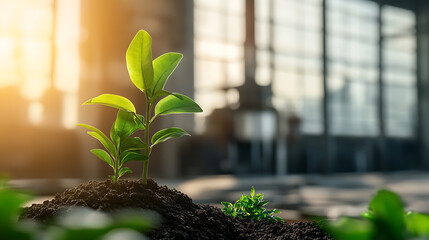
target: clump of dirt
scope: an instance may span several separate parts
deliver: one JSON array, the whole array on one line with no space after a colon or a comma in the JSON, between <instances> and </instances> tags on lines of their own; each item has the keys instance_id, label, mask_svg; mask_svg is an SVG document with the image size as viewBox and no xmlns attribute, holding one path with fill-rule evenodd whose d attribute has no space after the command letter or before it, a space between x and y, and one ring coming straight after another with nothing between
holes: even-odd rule
<instances>
[{"instance_id":1,"label":"clump of dirt","mask_svg":"<svg viewBox=\"0 0 429 240\"><path fill-rule=\"evenodd\" d=\"M103 182L92 181L64 191L56 195L52 200L46 201L41 204L35 204L25 209L23 218L32 218L36 220L45 221L52 217L65 206L83 206L106 212L110 212L125 208L138 208L156 211L162 216L162 223L148 234L151 239L235 239L239 240L256 239L298 239L302 240L309 239L331 239L326 233L310 222L299 222L293 223L246 220L236 218L226 215L218 208L203 204L196 204L186 195L174 189L170 189L165 186L159 186L150 178L147 185L143 185L141 181L122 180L117 183L107 180Z\"/></svg>"}]
</instances>

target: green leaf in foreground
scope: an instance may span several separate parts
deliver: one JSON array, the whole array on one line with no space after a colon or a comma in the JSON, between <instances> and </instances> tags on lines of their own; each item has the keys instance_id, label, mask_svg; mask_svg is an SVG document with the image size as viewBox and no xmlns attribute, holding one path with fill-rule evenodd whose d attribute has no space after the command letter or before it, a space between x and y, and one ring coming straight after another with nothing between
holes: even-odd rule
<instances>
[{"instance_id":1,"label":"green leaf in foreground","mask_svg":"<svg viewBox=\"0 0 429 240\"><path fill-rule=\"evenodd\" d=\"M182 54L173 52L172 52L161 55L153 61L154 73L154 80L153 85L152 94L155 94L159 92L164 88L165 84L169 77L175 69L180 62L183 56Z\"/></svg>"},{"instance_id":2,"label":"green leaf in foreground","mask_svg":"<svg viewBox=\"0 0 429 240\"><path fill-rule=\"evenodd\" d=\"M132 150L127 150L121 154L121 165L129 161L143 161L148 159L147 156L143 155L139 152L136 152Z\"/></svg>"},{"instance_id":3,"label":"green leaf in foreground","mask_svg":"<svg viewBox=\"0 0 429 240\"><path fill-rule=\"evenodd\" d=\"M187 132L182 129L174 127L170 128L169 128L161 130L154 134L152 138L152 146L157 145L155 144L161 143L173 138L176 138L184 136L191 136Z\"/></svg>"},{"instance_id":4,"label":"green leaf in foreground","mask_svg":"<svg viewBox=\"0 0 429 240\"><path fill-rule=\"evenodd\" d=\"M115 147L108 137L102 132L98 129L92 126L85 124L76 124L79 126L84 127L94 132L88 132L88 134L92 136L101 142L106 149L112 154L116 153L115 152Z\"/></svg>"},{"instance_id":5,"label":"green leaf in foreground","mask_svg":"<svg viewBox=\"0 0 429 240\"><path fill-rule=\"evenodd\" d=\"M346 217L339 220L322 225L322 227L330 233L336 240L365 239L390 240L401 240L410 239L409 236L425 236L425 233L429 233L429 216L425 215L413 215L412 213L406 214L404 212L402 202L398 195L393 192L386 190L379 190L369 204L369 211L364 212L360 215L364 218L359 219ZM414 216L417 218L413 219Z\"/></svg>"},{"instance_id":6,"label":"green leaf in foreground","mask_svg":"<svg viewBox=\"0 0 429 240\"><path fill-rule=\"evenodd\" d=\"M383 234L388 236L392 239L403 239L402 235L403 236L405 228L405 216L403 208L403 204L401 200L398 195L390 191L386 190L379 190L376 195L372 200L369 205L369 209L373 212L375 224L382 230Z\"/></svg>"},{"instance_id":7,"label":"green leaf in foreground","mask_svg":"<svg viewBox=\"0 0 429 240\"><path fill-rule=\"evenodd\" d=\"M101 149L94 149L90 150L91 152L102 160L106 162L110 166L113 168L114 168L114 164L113 161L108 153Z\"/></svg>"},{"instance_id":8,"label":"green leaf in foreground","mask_svg":"<svg viewBox=\"0 0 429 240\"><path fill-rule=\"evenodd\" d=\"M134 113L121 110L119 110L117 116L114 126L115 132L120 138L120 139L124 139L128 137L138 129L139 127L138 123L136 121Z\"/></svg>"},{"instance_id":9,"label":"green leaf in foreground","mask_svg":"<svg viewBox=\"0 0 429 240\"><path fill-rule=\"evenodd\" d=\"M24 193L20 193L16 191L11 189L7 186L0 185L0 231L10 227L16 224L19 215L22 210L22 205L31 199L32 199L31 195L26 194Z\"/></svg>"},{"instance_id":10,"label":"green leaf in foreground","mask_svg":"<svg viewBox=\"0 0 429 240\"><path fill-rule=\"evenodd\" d=\"M124 140L121 144L120 151L133 150L137 150L144 149L148 148L147 144L142 141L139 137L132 137Z\"/></svg>"},{"instance_id":11,"label":"green leaf in foreground","mask_svg":"<svg viewBox=\"0 0 429 240\"><path fill-rule=\"evenodd\" d=\"M409 233L413 236L423 236L427 238L429 237L429 215L415 212L410 212L406 214L406 224L408 233Z\"/></svg>"},{"instance_id":12,"label":"green leaf in foreground","mask_svg":"<svg viewBox=\"0 0 429 240\"><path fill-rule=\"evenodd\" d=\"M93 98L85 102L83 105L103 105L115 108L126 111L135 113L137 111L136 110L132 102L128 99L119 95L111 94L103 94L101 95Z\"/></svg>"},{"instance_id":13,"label":"green leaf in foreground","mask_svg":"<svg viewBox=\"0 0 429 240\"><path fill-rule=\"evenodd\" d=\"M361 213L361 215L362 217L367 219L370 220L374 220L374 215L372 211L369 211Z\"/></svg>"},{"instance_id":14,"label":"green leaf in foreground","mask_svg":"<svg viewBox=\"0 0 429 240\"><path fill-rule=\"evenodd\" d=\"M159 91L153 95L150 101L152 105L158 98L165 96L170 95L173 93L163 90L161 90Z\"/></svg>"},{"instance_id":15,"label":"green leaf in foreground","mask_svg":"<svg viewBox=\"0 0 429 240\"><path fill-rule=\"evenodd\" d=\"M135 86L148 95L151 96L152 94L151 92L154 73L152 62L152 40L149 34L145 30L140 30L136 35L130 44L127 50L126 55L126 61L129 74L131 79Z\"/></svg>"},{"instance_id":16,"label":"green leaf in foreground","mask_svg":"<svg viewBox=\"0 0 429 240\"><path fill-rule=\"evenodd\" d=\"M130 169L127 167L123 168L119 171L119 177L123 176L125 173L131 173L132 172L131 169Z\"/></svg>"},{"instance_id":17,"label":"green leaf in foreground","mask_svg":"<svg viewBox=\"0 0 429 240\"><path fill-rule=\"evenodd\" d=\"M202 112L202 110L200 106L191 99L188 97L184 95L176 93L172 93L172 94L160 100L157 104L155 108L155 116L160 115L172 114L177 113L189 113Z\"/></svg>"},{"instance_id":18,"label":"green leaf in foreground","mask_svg":"<svg viewBox=\"0 0 429 240\"><path fill-rule=\"evenodd\" d=\"M373 224L369 221L360 219L356 219L344 217L337 221L326 224L320 224L322 228L329 232L336 240L370 240L374 239L374 228Z\"/></svg>"}]
</instances>

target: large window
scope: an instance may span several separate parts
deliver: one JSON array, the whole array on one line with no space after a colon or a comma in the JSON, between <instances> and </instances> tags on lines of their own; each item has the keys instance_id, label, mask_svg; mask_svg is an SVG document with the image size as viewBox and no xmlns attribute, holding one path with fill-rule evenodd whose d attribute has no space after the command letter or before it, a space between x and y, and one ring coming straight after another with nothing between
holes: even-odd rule
<instances>
[{"instance_id":1,"label":"large window","mask_svg":"<svg viewBox=\"0 0 429 240\"><path fill-rule=\"evenodd\" d=\"M195 18L195 34L194 38L195 50L195 100L204 108L204 113L197 116L197 131L204 131L204 118L209 115L215 108L219 108L227 106L235 106L238 102L238 91L233 87L238 87L244 83L244 38L245 34L244 21L244 0L219 0L215 1L207 0L195 0L194 16Z\"/></svg>"},{"instance_id":2,"label":"large window","mask_svg":"<svg viewBox=\"0 0 429 240\"><path fill-rule=\"evenodd\" d=\"M273 96L273 104L279 113L285 117L292 114L300 117L302 122L301 129L304 133L317 134L322 133L322 100L323 94L321 68L322 46L321 48L322 39L321 10L321 0L275 0L271 1L259 0L256 4L256 35L257 59L256 80L258 84L263 85L272 84Z\"/></svg>"},{"instance_id":3,"label":"large window","mask_svg":"<svg viewBox=\"0 0 429 240\"><path fill-rule=\"evenodd\" d=\"M14 87L18 89L21 98L28 102L28 122L36 125L41 124L46 120L44 114L45 105L42 100L48 89L57 89L64 98L58 100L64 103L63 112L60 112L63 127L73 128L77 120L77 105L78 76L79 68L78 64L79 52L78 48L79 16L79 1L57 0L0 0L0 88L9 87Z\"/></svg>"},{"instance_id":4,"label":"large window","mask_svg":"<svg viewBox=\"0 0 429 240\"><path fill-rule=\"evenodd\" d=\"M364 0L351 1L335 0L327 0L327 73L329 101L330 126L331 134L335 135L368 136L374 136L378 135L377 99L378 87L378 46L379 42L378 31L378 6L375 2Z\"/></svg>"},{"instance_id":5,"label":"large window","mask_svg":"<svg viewBox=\"0 0 429 240\"><path fill-rule=\"evenodd\" d=\"M408 137L413 136L416 130L415 126L417 114L416 103L417 98L416 87L416 49L415 26L415 14L409 10L388 6L382 7L383 37L383 68L384 88L385 92L384 97L384 114L386 125L386 135L392 137Z\"/></svg>"},{"instance_id":6,"label":"large window","mask_svg":"<svg viewBox=\"0 0 429 240\"><path fill-rule=\"evenodd\" d=\"M416 58L415 15L412 11L386 5L380 6L376 1L362 0L326 0L326 30L323 34L322 17L323 9L322 0L255 0L256 58L256 83L262 86L271 84L273 92L272 101L274 106L283 118L293 114L301 118L301 131L306 134L323 134L323 95L328 95L329 134L335 136L365 136L374 137L380 134L380 118L387 137L412 137L415 130L416 114ZM228 88L243 84L244 76L243 50L244 42L244 0L222 1L195 0L195 49L196 97L209 115L212 108L225 106L237 100L236 93ZM323 93L323 61L326 61L327 92ZM326 40L326 52L323 56L323 36ZM381 46L382 57L378 55ZM380 101L380 91L384 99Z\"/></svg>"}]
</instances>

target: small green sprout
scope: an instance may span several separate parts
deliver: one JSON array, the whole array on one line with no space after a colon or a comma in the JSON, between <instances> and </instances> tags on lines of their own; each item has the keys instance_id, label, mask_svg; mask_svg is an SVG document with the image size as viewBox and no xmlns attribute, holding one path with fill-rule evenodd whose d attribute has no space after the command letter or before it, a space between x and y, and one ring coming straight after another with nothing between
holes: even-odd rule
<instances>
[{"instance_id":1,"label":"small green sprout","mask_svg":"<svg viewBox=\"0 0 429 240\"><path fill-rule=\"evenodd\" d=\"M136 161L142 161L147 160L147 156L141 154L141 149L146 149L149 147L138 137L129 137L135 131L142 128L141 124L134 119L134 115L132 113L119 109L116 120L111 129L110 134L110 140L106 135L96 128L85 124L77 124L92 131L87 133L99 140L103 145L107 151L107 152L101 149L92 149L91 152L112 167L114 174L109 177L116 183L120 177L126 173L132 171L127 167L122 167L125 163L133 160Z\"/></svg>"},{"instance_id":2,"label":"small green sprout","mask_svg":"<svg viewBox=\"0 0 429 240\"><path fill-rule=\"evenodd\" d=\"M267 210L264 208L269 202L263 200L264 194L255 194L255 190L253 186L252 186L250 195L242 195L240 199L233 204L229 202L221 202L224 207L222 210L224 212L228 215L230 215L235 218L237 217L241 218L257 220L261 219L271 221L284 221L283 219L274 215L274 213L280 213L280 211L276 209L271 210Z\"/></svg>"},{"instance_id":3,"label":"small green sprout","mask_svg":"<svg viewBox=\"0 0 429 240\"><path fill-rule=\"evenodd\" d=\"M103 94L87 101L82 105L103 105L119 109L116 121L113 125L110 134L110 139L100 131L94 127L84 124L78 124L89 129L89 134L101 142L108 152L100 149L91 150L95 155L105 161L113 168L115 174L110 177L115 182L124 174L132 171L128 168L122 165L129 161L144 161L142 179L144 184L147 184L149 158L153 147L158 144L173 138L190 135L182 129L174 127L164 129L153 134L150 142L150 125L158 116L170 114L203 112L200 106L187 96L177 93L167 92L164 88L166 82L181 60L184 55L172 52L164 54L153 60L152 59L152 40L149 34L145 30L140 30L136 35L129 46L126 55L127 68L131 79L135 86L145 94L146 102L146 112L142 115L137 114L136 110L132 102L128 98L113 94ZM143 141L138 137L129 137L139 129L145 132ZM144 149L144 153L140 152Z\"/></svg>"}]
</instances>

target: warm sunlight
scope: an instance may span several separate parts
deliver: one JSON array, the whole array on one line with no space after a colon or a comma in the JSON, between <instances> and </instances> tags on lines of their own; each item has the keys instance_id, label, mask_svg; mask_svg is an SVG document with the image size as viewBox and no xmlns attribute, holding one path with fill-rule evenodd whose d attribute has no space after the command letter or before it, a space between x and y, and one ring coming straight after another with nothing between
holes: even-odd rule
<instances>
[{"instance_id":1,"label":"warm sunlight","mask_svg":"<svg viewBox=\"0 0 429 240\"><path fill-rule=\"evenodd\" d=\"M79 74L79 40L80 18L79 12L80 6L80 1L50 0L22 0L18 1L0 0L0 88L8 86L19 88L20 95L13 98L21 98L28 102L28 122L34 125L49 125L43 123L46 104L56 100L63 103L63 110L59 109L57 114L61 114L62 126L66 128L73 128L77 120L77 98ZM58 91L59 99L53 99L49 94Z\"/></svg>"}]
</instances>

